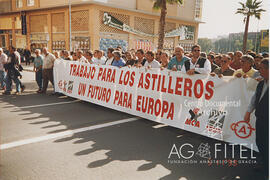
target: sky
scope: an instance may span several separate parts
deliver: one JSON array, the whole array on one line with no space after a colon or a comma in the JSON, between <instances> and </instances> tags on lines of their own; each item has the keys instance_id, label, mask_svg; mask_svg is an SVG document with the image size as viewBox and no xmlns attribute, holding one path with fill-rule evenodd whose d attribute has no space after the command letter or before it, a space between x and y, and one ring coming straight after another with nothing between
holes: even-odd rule
<instances>
[{"instance_id":1,"label":"sky","mask_svg":"<svg viewBox=\"0 0 270 180\"><path fill-rule=\"evenodd\" d=\"M203 0L202 21L206 23L199 24L199 38L216 38L219 36L229 35L229 33L236 33L244 31L244 24L243 22L244 16L240 14L235 14L237 8L239 8L242 6L237 2L246 2L246 0ZM262 4L262 8L266 10L266 12L263 12L260 20L259 21L253 17L250 19L249 28L249 32L256 32L262 29L269 29L269 21L270 0L263 0Z\"/></svg>"}]
</instances>

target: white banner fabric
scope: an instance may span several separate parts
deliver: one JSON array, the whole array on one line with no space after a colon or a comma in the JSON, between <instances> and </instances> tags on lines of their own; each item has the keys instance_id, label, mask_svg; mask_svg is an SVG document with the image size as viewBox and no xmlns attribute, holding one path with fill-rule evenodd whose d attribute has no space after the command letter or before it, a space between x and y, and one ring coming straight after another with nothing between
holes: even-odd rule
<instances>
[{"instance_id":1,"label":"white banner fabric","mask_svg":"<svg viewBox=\"0 0 270 180\"><path fill-rule=\"evenodd\" d=\"M243 121L244 116L251 98L254 93L257 83L250 79L227 77L220 78L207 75L197 75L189 76L180 72L175 72L167 70L140 68L131 68L127 67L119 68L111 66L102 66L86 64L72 61L66 61L56 60L54 68L54 73L55 91L76 98L120 111L161 123L220 140L237 144L246 144L246 146L257 151L255 140L255 117L253 112L251 119L250 124Z\"/></svg>"}]
</instances>

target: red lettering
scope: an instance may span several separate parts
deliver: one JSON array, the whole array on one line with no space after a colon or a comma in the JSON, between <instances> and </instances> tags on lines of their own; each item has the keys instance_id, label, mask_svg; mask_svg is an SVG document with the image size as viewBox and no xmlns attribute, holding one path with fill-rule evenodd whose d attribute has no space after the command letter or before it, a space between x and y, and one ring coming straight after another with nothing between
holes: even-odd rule
<instances>
[{"instance_id":1,"label":"red lettering","mask_svg":"<svg viewBox=\"0 0 270 180\"><path fill-rule=\"evenodd\" d=\"M73 77L76 73L77 66L78 65L74 64L73 71L72 75L73 73Z\"/></svg>"},{"instance_id":2,"label":"red lettering","mask_svg":"<svg viewBox=\"0 0 270 180\"><path fill-rule=\"evenodd\" d=\"M180 95L182 95L182 91L178 89L181 89L182 85L181 83L183 80L183 78L181 77L177 77L176 81L175 94Z\"/></svg>"},{"instance_id":3,"label":"red lettering","mask_svg":"<svg viewBox=\"0 0 270 180\"><path fill-rule=\"evenodd\" d=\"M115 83L115 78L116 70L114 68L113 73L111 79L110 83L111 82Z\"/></svg>"},{"instance_id":4,"label":"red lettering","mask_svg":"<svg viewBox=\"0 0 270 180\"><path fill-rule=\"evenodd\" d=\"M197 80L195 83L194 87L194 91L195 97L199 99L203 94L203 84L202 80ZM198 94L198 86L201 86L199 87L200 91L199 89L200 92Z\"/></svg>"},{"instance_id":5,"label":"red lettering","mask_svg":"<svg viewBox=\"0 0 270 180\"><path fill-rule=\"evenodd\" d=\"M84 66L82 64L80 71L80 77L84 76L83 75L84 70Z\"/></svg>"},{"instance_id":6,"label":"red lettering","mask_svg":"<svg viewBox=\"0 0 270 180\"><path fill-rule=\"evenodd\" d=\"M162 84L161 91L162 92L166 93L167 89L164 87L165 83L165 76L161 77L163 78Z\"/></svg>"},{"instance_id":7,"label":"red lettering","mask_svg":"<svg viewBox=\"0 0 270 180\"><path fill-rule=\"evenodd\" d=\"M186 78L184 82L184 96L187 96L187 92L188 90L189 94L188 96L191 97L192 95L192 89L191 91L192 84L192 80L188 78Z\"/></svg>"},{"instance_id":8,"label":"red lettering","mask_svg":"<svg viewBox=\"0 0 270 180\"><path fill-rule=\"evenodd\" d=\"M160 99L157 99L155 105L155 115L158 116L159 116L161 109L161 103ZM158 107L157 108L157 106L158 106Z\"/></svg>"},{"instance_id":9,"label":"red lettering","mask_svg":"<svg viewBox=\"0 0 270 180\"><path fill-rule=\"evenodd\" d=\"M151 76L148 72L145 77L145 84L144 88L147 89L149 89L150 85L150 78Z\"/></svg>"},{"instance_id":10,"label":"red lettering","mask_svg":"<svg viewBox=\"0 0 270 180\"><path fill-rule=\"evenodd\" d=\"M164 113L167 113L168 111L168 102L167 101L163 101L162 106L162 110L161 117L163 117Z\"/></svg>"},{"instance_id":11,"label":"red lettering","mask_svg":"<svg viewBox=\"0 0 270 180\"><path fill-rule=\"evenodd\" d=\"M246 135L247 134L246 131L246 127L243 125L238 132L240 133L244 133Z\"/></svg>"},{"instance_id":12,"label":"red lettering","mask_svg":"<svg viewBox=\"0 0 270 180\"><path fill-rule=\"evenodd\" d=\"M134 84L135 76L135 72L133 71L131 74L129 85L131 88Z\"/></svg>"},{"instance_id":13,"label":"red lettering","mask_svg":"<svg viewBox=\"0 0 270 180\"><path fill-rule=\"evenodd\" d=\"M157 90L159 93L160 89L161 79L161 75L159 75L158 78L158 85Z\"/></svg>"},{"instance_id":14,"label":"red lettering","mask_svg":"<svg viewBox=\"0 0 270 180\"><path fill-rule=\"evenodd\" d=\"M102 79L100 80L105 81L106 81L106 73L107 69L105 68L102 75Z\"/></svg>"},{"instance_id":15,"label":"red lettering","mask_svg":"<svg viewBox=\"0 0 270 180\"><path fill-rule=\"evenodd\" d=\"M98 79L97 77L98 81L101 76L103 71L103 68L101 67L99 68Z\"/></svg>"},{"instance_id":16,"label":"red lettering","mask_svg":"<svg viewBox=\"0 0 270 180\"><path fill-rule=\"evenodd\" d=\"M206 90L208 93L209 94L205 94L205 99L207 100L211 99L214 93L213 89L214 85L213 81L208 81L206 84Z\"/></svg>"},{"instance_id":17,"label":"red lettering","mask_svg":"<svg viewBox=\"0 0 270 180\"><path fill-rule=\"evenodd\" d=\"M153 114L153 110L154 100L153 98L149 98L148 112L146 113L150 114L149 113Z\"/></svg>"},{"instance_id":18,"label":"red lettering","mask_svg":"<svg viewBox=\"0 0 270 180\"><path fill-rule=\"evenodd\" d=\"M111 95L111 89L108 89L108 92L106 98L106 102L108 103L110 99Z\"/></svg>"},{"instance_id":19,"label":"red lettering","mask_svg":"<svg viewBox=\"0 0 270 180\"><path fill-rule=\"evenodd\" d=\"M168 93L173 94L173 89L171 87L172 81L172 77L170 75L169 80L168 89Z\"/></svg>"},{"instance_id":20,"label":"red lettering","mask_svg":"<svg viewBox=\"0 0 270 180\"><path fill-rule=\"evenodd\" d=\"M174 103L171 103L168 115L167 114L167 119L171 118L169 119L173 120L174 110Z\"/></svg>"},{"instance_id":21,"label":"red lettering","mask_svg":"<svg viewBox=\"0 0 270 180\"><path fill-rule=\"evenodd\" d=\"M80 73L79 69L80 71L80 64L77 68L76 76L79 76L79 71Z\"/></svg>"},{"instance_id":22,"label":"red lettering","mask_svg":"<svg viewBox=\"0 0 270 180\"><path fill-rule=\"evenodd\" d=\"M125 92L124 95L123 106L126 107L127 107L128 93Z\"/></svg>"},{"instance_id":23,"label":"red lettering","mask_svg":"<svg viewBox=\"0 0 270 180\"><path fill-rule=\"evenodd\" d=\"M131 109L132 107L132 94L130 94L127 107Z\"/></svg>"},{"instance_id":24,"label":"red lettering","mask_svg":"<svg viewBox=\"0 0 270 180\"><path fill-rule=\"evenodd\" d=\"M148 97L144 97L143 95L142 102L142 112L145 113L147 109L148 99Z\"/></svg>"},{"instance_id":25,"label":"red lettering","mask_svg":"<svg viewBox=\"0 0 270 180\"><path fill-rule=\"evenodd\" d=\"M157 78L157 74L152 74L153 83L152 88L153 91L155 87L155 83Z\"/></svg>"},{"instance_id":26,"label":"red lettering","mask_svg":"<svg viewBox=\"0 0 270 180\"><path fill-rule=\"evenodd\" d=\"M111 76L112 70L110 69L108 69L107 78L106 80L107 82L112 80L110 78Z\"/></svg>"},{"instance_id":27,"label":"red lettering","mask_svg":"<svg viewBox=\"0 0 270 180\"><path fill-rule=\"evenodd\" d=\"M119 80L119 84L122 84L122 79L123 71L122 69Z\"/></svg>"},{"instance_id":28,"label":"red lettering","mask_svg":"<svg viewBox=\"0 0 270 180\"><path fill-rule=\"evenodd\" d=\"M73 65L74 67L74 64L70 64L70 74L71 76Z\"/></svg>"},{"instance_id":29,"label":"red lettering","mask_svg":"<svg viewBox=\"0 0 270 180\"><path fill-rule=\"evenodd\" d=\"M115 105L116 100L120 99L119 98L119 92L117 90L115 93L114 103Z\"/></svg>"},{"instance_id":30,"label":"red lettering","mask_svg":"<svg viewBox=\"0 0 270 180\"><path fill-rule=\"evenodd\" d=\"M138 87L139 88L143 88L143 77L144 79L143 74L142 72L139 80Z\"/></svg>"},{"instance_id":31,"label":"red lettering","mask_svg":"<svg viewBox=\"0 0 270 180\"><path fill-rule=\"evenodd\" d=\"M142 96L137 96L137 103L136 110L138 111L142 110L140 108Z\"/></svg>"}]
</instances>

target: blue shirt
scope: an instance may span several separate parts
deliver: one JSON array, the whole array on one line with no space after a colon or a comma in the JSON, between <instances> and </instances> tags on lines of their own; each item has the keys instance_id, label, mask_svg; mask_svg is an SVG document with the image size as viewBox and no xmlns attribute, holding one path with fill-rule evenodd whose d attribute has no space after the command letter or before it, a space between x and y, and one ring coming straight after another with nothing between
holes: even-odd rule
<instances>
[{"instance_id":1,"label":"blue shirt","mask_svg":"<svg viewBox=\"0 0 270 180\"><path fill-rule=\"evenodd\" d=\"M35 57L34 62L34 67L37 68L38 68L43 65L43 57L41 56L37 57Z\"/></svg>"},{"instance_id":2,"label":"blue shirt","mask_svg":"<svg viewBox=\"0 0 270 180\"><path fill-rule=\"evenodd\" d=\"M118 60L113 60L112 66L122 67L125 66L126 63L121 57L120 60L116 61Z\"/></svg>"},{"instance_id":3,"label":"blue shirt","mask_svg":"<svg viewBox=\"0 0 270 180\"><path fill-rule=\"evenodd\" d=\"M170 70L175 66L177 69L177 71L181 71L182 67L184 64L184 62L189 60L191 59L185 56L183 56L180 62L179 62L176 57L177 56L173 57L170 61L168 65L168 69L170 69Z\"/></svg>"}]
</instances>

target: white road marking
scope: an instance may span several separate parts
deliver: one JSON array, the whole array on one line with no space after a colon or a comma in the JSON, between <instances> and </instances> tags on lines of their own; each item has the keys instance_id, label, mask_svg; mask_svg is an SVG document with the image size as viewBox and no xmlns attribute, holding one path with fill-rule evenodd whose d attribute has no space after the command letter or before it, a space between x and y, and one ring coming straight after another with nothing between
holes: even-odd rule
<instances>
[{"instance_id":1,"label":"white road marking","mask_svg":"<svg viewBox=\"0 0 270 180\"><path fill-rule=\"evenodd\" d=\"M112 126L124 123L135 121L140 119L142 118L136 117L134 118L130 118L112 122L102 124L98 125L95 125L87 127L72 130L68 130L66 131L53 134L42 136L29 139L21 140L9 143L3 144L0 145L0 150L2 150L20 146L30 144L48 140L74 134L86 131L88 131L103 128Z\"/></svg>"},{"instance_id":2,"label":"white road marking","mask_svg":"<svg viewBox=\"0 0 270 180\"><path fill-rule=\"evenodd\" d=\"M42 107L51 106L55 105L68 104L78 102L82 100L73 100L75 101L61 102L53 103L45 104L35 105L29 106L17 107L15 108L25 109L29 108Z\"/></svg>"}]
</instances>

